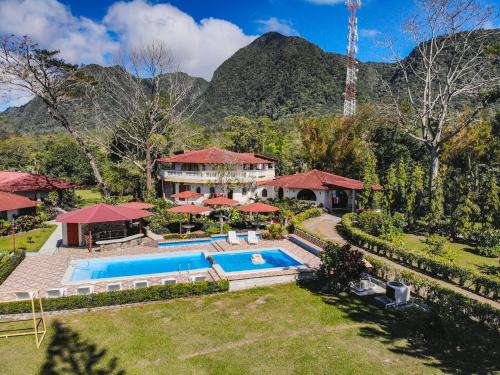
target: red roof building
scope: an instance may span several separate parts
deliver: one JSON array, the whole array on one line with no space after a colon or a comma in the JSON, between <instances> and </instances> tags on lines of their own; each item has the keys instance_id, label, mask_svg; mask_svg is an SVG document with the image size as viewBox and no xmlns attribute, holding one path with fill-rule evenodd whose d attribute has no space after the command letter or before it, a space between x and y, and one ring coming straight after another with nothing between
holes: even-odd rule
<instances>
[{"instance_id":1,"label":"red roof building","mask_svg":"<svg viewBox=\"0 0 500 375\"><path fill-rule=\"evenodd\" d=\"M273 162L273 159L262 156L252 153L238 153L214 147L206 149L186 152L168 157L162 157L158 159L158 162L163 163L179 163L202 164L268 164Z\"/></svg>"},{"instance_id":2,"label":"red roof building","mask_svg":"<svg viewBox=\"0 0 500 375\"><path fill-rule=\"evenodd\" d=\"M15 216L29 213L30 209L32 209L37 206L39 202L34 201L22 196L6 192L0 191L0 219L12 220Z\"/></svg>"},{"instance_id":3,"label":"red roof building","mask_svg":"<svg viewBox=\"0 0 500 375\"><path fill-rule=\"evenodd\" d=\"M205 149L186 152L172 156L159 158L157 162L161 163L160 174L164 198L176 197L186 191L190 191L200 194L198 199L194 198L195 203L200 204L204 199L225 196L242 204L247 203L260 188L256 187L258 182L270 180L275 178L274 159L254 153L239 153L215 147ZM227 185L232 185L228 190Z\"/></svg>"},{"instance_id":4,"label":"red roof building","mask_svg":"<svg viewBox=\"0 0 500 375\"><path fill-rule=\"evenodd\" d=\"M362 181L349 178L317 170L285 176L278 177L270 181L259 182L259 186L264 188L262 197L295 198L314 202L318 205L330 209L339 208L348 209L346 208L354 209L356 206L356 191L363 190L364 186ZM383 190L382 186L378 185L373 185L372 190Z\"/></svg>"},{"instance_id":5,"label":"red roof building","mask_svg":"<svg viewBox=\"0 0 500 375\"><path fill-rule=\"evenodd\" d=\"M36 199L40 199L50 191L75 188L77 185L69 182L46 176L21 172L0 171L0 191L13 192Z\"/></svg>"}]
</instances>

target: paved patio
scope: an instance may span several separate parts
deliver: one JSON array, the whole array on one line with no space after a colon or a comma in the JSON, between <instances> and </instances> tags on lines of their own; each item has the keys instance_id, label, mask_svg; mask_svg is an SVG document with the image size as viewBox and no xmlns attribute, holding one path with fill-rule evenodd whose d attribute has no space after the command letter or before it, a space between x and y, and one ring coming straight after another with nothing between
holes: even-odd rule
<instances>
[{"instance_id":1,"label":"paved patio","mask_svg":"<svg viewBox=\"0 0 500 375\"><path fill-rule=\"evenodd\" d=\"M147 255L178 252L195 251L204 251L208 253L215 253L221 251L246 251L254 249L266 249L281 248L305 265L304 270L289 269L254 272L246 272L239 274L232 274L226 277L229 281L255 278L272 277L284 275L292 275L304 272L311 272L319 266L320 261L318 257L288 240L272 241L262 240L256 245L250 245L243 239L239 245L232 245L224 241L219 241L215 244L194 244L182 246L162 247L157 247L140 245L123 249L116 249L103 252L97 252L89 253L86 249L78 248L61 248L57 254L49 255L41 255L34 257L27 257L0 287L0 292L6 292L18 290L41 290L42 297L46 295L46 290L56 288L66 288L66 295L75 295L77 286L88 285L94 285L95 292L101 292L106 291L107 285L112 281L84 281L80 284L64 284L63 279L68 267L73 260L84 259L93 259L107 257L138 255ZM189 282L189 277L199 275L206 276L208 280L218 281L221 277L214 268L207 270L184 272L178 272L167 276L174 278L179 282ZM140 275L135 278L121 280L123 289L133 288L133 281L140 280L147 280L150 285L159 285L166 275L142 277ZM15 299L13 294L2 295L2 299Z\"/></svg>"}]
</instances>

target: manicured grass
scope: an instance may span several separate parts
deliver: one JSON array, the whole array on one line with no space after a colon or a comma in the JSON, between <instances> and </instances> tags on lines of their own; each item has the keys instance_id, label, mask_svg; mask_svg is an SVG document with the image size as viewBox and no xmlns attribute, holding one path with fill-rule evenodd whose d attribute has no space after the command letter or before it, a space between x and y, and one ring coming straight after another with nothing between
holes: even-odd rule
<instances>
[{"instance_id":1,"label":"manicured grass","mask_svg":"<svg viewBox=\"0 0 500 375\"><path fill-rule=\"evenodd\" d=\"M467 266L487 274L497 275L500 276L499 259L484 257L474 254L467 250L469 246L464 244L451 242L449 244L450 248L455 256L454 262L455 262L459 265ZM425 243L424 244L425 237L411 234L404 234L404 243L406 248L414 250L419 253L424 253Z\"/></svg>"},{"instance_id":2,"label":"manicured grass","mask_svg":"<svg viewBox=\"0 0 500 375\"><path fill-rule=\"evenodd\" d=\"M135 307L129 307L48 318L49 333L41 348L36 351L32 337L19 337L0 341L0 361L3 375L16 374L95 373L118 374L121 369L127 374L363 374L433 374L459 367L462 373L492 369L496 356L489 352L499 346L489 342L485 350L477 350L476 341L460 343L452 342L450 348L434 347L422 343L424 337L403 319L394 317L391 313L350 296L324 297L309 290L290 284L259 289L186 299ZM92 371L76 371L73 366L83 367L88 364ZM95 370L104 368L116 371L100 372ZM423 319L411 319L413 323L421 323ZM413 335L419 339L413 340L404 338ZM434 325L432 332L438 331Z\"/></svg>"},{"instance_id":3,"label":"manicured grass","mask_svg":"<svg viewBox=\"0 0 500 375\"><path fill-rule=\"evenodd\" d=\"M30 252L37 252L55 230L57 226L55 224L51 224L44 228L40 228L36 229L26 232L16 233L16 245L17 249L23 249ZM13 250L13 245L12 236L11 235L3 237L0 237L0 251L5 252L9 252Z\"/></svg>"},{"instance_id":4,"label":"manicured grass","mask_svg":"<svg viewBox=\"0 0 500 375\"><path fill-rule=\"evenodd\" d=\"M103 200L102 194L98 191L86 189L86 190L82 189L80 190L76 190L75 192L78 197L82 199L82 201L79 207L85 207L98 203L102 202Z\"/></svg>"}]
</instances>

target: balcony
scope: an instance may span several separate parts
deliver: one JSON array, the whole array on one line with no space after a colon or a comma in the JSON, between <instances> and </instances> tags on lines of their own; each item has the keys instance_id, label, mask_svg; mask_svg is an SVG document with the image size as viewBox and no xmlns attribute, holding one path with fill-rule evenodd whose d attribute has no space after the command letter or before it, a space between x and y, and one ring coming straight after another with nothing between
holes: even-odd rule
<instances>
[{"instance_id":1,"label":"balcony","mask_svg":"<svg viewBox=\"0 0 500 375\"><path fill-rule=\"evenodd\" d=\"M166 181L176 182L207 183L219 183L223 181L225 182L238 183L249 183L262 180L266 180L274 178L275 174L274 169L268 170L242 170L225 172L222 176L220 172L214 171L192 171L170 170L160 170L160 177Z\"/></svg>"}]
</instances>

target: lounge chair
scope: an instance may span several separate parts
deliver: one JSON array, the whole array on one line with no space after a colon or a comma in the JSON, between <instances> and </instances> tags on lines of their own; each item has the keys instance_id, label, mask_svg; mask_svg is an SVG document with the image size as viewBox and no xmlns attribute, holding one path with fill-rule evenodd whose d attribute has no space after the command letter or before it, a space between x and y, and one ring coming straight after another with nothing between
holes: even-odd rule
<instances>
[{"instance_id":1,"label":"lounge chair","mask_svg":"<svg viewBox=\"0 0 500 375\"><path fill-rule=\"evenodd\" d=\"M177 280L173 278L165 278L167 279L162 279L161 282L162 285L166 285L175 284L177 283Z\"/></svg>"},{"instance_id":2,"label":"lounge chair","mask_svg":"<svg viewBox=\"0 0 500 375\"><path fill-rule=\"evenodd\" d=\"M47 297L50 298L57 298L65 296L66 292L66 288L54 288L52 289L48 289L47 292Z\"/></svg>"},{"instance_id":3,"label":"lounge chair","mask_svg":"<svg viewBox=\"0 0 500 375\"><path fill-rule=\"evenodd\" d=\"M145 280L142 280L138 281L134 281L133 283L134 289L146 288L149 287L149 282Z\"/></svg>"},{"instance_id":4,"label":"lounge chair","mask_svg":"<svg viewBox=\"0 0 500 375\"><path fill-rule=\"evenodd\" d=\"M76 295L86 295L93 294L94 292L94 286L81 286L76 289Z\"/></svg>"},{"instance_id":5,"label":"lounge chair","mask_svg":"<svg viewBox=\"0 0 500 375\"><path fill-rule=\"evenodd\" d=\"M191 276L190 279L192 283L202 282L207 280L206 276Z\"/></svg>"},{"instance_id":6,"label":"lounge chair","mask_svg":"<svg viewBox=\"0 0 500 375\"><path fill-rule=\"evenodd\" d=\"M110 283L112 284L107 284L107 290L108 292L121 291L122 289L122 284L120 283Z\"/></svg>"},{"instance_id":7,"label":"lounge chair","mask_svg":"<svg viewBox=\"0 0 500 375\"><path fill-rule=\"evenodd\" d=\"M255 231L248 231L248 235L247 240L249 244L256 244L258 243L258 239Z\"/></svg>"},{"instance_id":8,"label":"lounge chair","mask_svg":"<svg viewBox=\"0 0 500 375\"><path fill-rule=\"evenodd\" d=\"M233 245L241 243L240 242L240 240L238 236L237 236L235 231L229 231L228 234L228 242Z\"/></svg>"}]
</instances>

